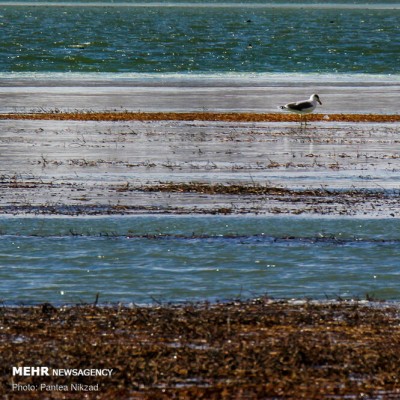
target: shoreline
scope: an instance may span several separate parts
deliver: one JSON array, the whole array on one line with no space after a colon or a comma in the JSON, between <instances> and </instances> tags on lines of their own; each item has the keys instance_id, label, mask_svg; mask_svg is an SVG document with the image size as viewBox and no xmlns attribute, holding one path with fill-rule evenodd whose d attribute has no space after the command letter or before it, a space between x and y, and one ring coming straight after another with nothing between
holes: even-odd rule
<instances>
[{"instance_id":1,"label":"shoreline","mask_svg":"<svg viewBox=\"0 0 400 400\"><path fill-rule=\"evenodd\" d=\"M202 303L175 305L156 304L150 307L116 305L109 307L99 307L95 305L79 305L71 307L55 307L48 303L36 306L15 308L3 307L0 320L4 335L0 340L0 348L3 353L1 394L32 399L42 398L44 389L53 396L76 398L78 387L70 384L91 385L95 393L85 392L88 398L104 399L111 398L169 399L175 396L184 399L202 399L233 398L239 394L241 398L255 399L280 397L313 400L318 400L323 397L354 398L367 395L372 398L395 398L399 393L397 374L399 355L393 351L393 344L400 340L398 307L386 303L354 302L339 301L323 304L310 301L294 302L272 300L265 297L247 301L238 300L224 303ZM51 376L12 376L12 367L19 365L21 354L30 356L30 365L39 365L49 371ZM94 368L108 372L94 376L68 377L58 371L75 370L77 374L86 375ZM11 382L20 384L19 389L11 390Z\"/></svg>"},{"instance_id":2,"label":"shoreline","mask_svg":"<svg viewBox=\"0 0 400 400\"><path fill-rule=\"evenodd\" d=\"M316 112L328 114L370 114L397 115L399 112L396 101L400 92L400 75L338 74L281 74L277 73L241 74L230 73L212 74L86 74L74 73L26 74L0 74L0 113L34 113L46 111L77 112L113 112L125 111L135 113L145 112L204 113L247 113L251 114L276 113L279 106L289 102L309 98L311 93L318 93L323 104Z\"/></svg>"}]
</instances>

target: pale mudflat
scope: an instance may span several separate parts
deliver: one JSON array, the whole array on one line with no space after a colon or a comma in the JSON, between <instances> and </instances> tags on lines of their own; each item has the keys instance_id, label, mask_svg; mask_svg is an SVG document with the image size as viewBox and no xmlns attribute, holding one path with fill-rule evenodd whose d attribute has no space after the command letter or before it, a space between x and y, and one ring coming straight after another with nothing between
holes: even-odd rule
<instances>
[{"instance_id":1,"label":"pale mudflat","mask_svg":"<svg viewBox=\"0 0 400 400\"><path fill-rule=\"evenodd\" d=\"M0 177L3 190L0 202L0 213L42 213L59 214L156 213L290 214L370 216L398 216L400 211L397 196L400 185L398 174L400 168L399 123L312 122L303 130L299 123L255 122L248 123L209 121L56 121L2 120L0 142Z\"/></svg>"}]
</instances>

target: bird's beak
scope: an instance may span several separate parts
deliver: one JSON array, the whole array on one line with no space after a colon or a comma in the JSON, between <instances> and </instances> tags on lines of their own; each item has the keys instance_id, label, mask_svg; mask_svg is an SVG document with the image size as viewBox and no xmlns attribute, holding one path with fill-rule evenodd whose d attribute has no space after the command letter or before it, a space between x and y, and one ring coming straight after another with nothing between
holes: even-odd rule
<instances>
[{"instance_id":1,"label":"bird's beak","mask_svg":"<svg viewBox=\"0 0 400 400\"><path fill-rule=\"evenodd\" d=\"M321 103L320 99L317 99L317 100L320 105L322 105L322 101Z\"/></svg>"}]
</instances>

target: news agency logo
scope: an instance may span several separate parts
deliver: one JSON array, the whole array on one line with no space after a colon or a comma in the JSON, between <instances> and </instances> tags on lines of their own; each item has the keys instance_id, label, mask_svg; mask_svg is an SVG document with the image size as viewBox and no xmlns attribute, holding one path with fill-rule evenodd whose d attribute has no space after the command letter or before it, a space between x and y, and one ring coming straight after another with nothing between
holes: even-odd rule
<instances>
[{"instance_id":1,"label":"news agency logo","mask_svg":"<svg viewBox=\"0 0 400 400\"><path fill-rule=\"evenodd\" d=\"M93 368L83 369L52 369L48 367L42 366L21 366L17 367L12 367L12 376L61 376L66 377L70 376L74 377L79 376L106 377L111 377L114 369L97 369Z\"/></svg>"},{"instance_id":2,"label":"news agency logo","mask_svg":"<svg viewBox=\"0 0 400 400\"><path fill-rule=\"evenodd\" d=\"M42 367L44 366L36 367L31 367L27 366L23 367L22 366L20 367L12 367L12 375L15 376L50 376L49 369L48 367Z\"/></svg>"}]
</instances>

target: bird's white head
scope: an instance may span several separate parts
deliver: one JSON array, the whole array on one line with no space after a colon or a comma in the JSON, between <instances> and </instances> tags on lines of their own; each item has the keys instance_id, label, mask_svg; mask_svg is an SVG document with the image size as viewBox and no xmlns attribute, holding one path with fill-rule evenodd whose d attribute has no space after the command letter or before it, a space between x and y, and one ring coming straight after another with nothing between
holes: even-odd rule
<instances>
[{"instance_id":1,"label":"bird's white head","mask_svg":"<svg viewBox=\"0 0 400 400\"><path fill-rule=\"evenodd\" d=\"M321 106L322 104L322 103L318 95L319 94L314 94L310 96L310 101L314 102L318 102Z\"/></svg>"}]
</instances>

